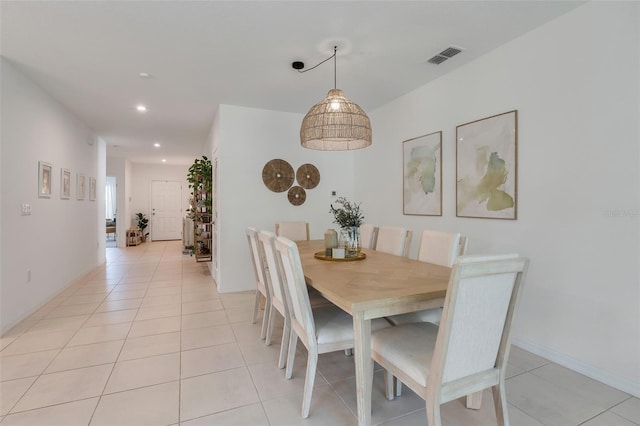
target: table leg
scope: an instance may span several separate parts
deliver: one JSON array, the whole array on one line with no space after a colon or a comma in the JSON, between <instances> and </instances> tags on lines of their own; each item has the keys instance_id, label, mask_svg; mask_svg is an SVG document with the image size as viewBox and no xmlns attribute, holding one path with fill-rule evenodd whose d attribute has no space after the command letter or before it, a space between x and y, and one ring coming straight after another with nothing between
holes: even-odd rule
<instances>
[{"instance_id":1,"label":"table leg","mask_svg":"<svg viewBox=\"0 0 640 426\"><path fill-rule=\"evenodd\" d=\"M482 391L478 392L477 392L467 395L466 402L466 408L471 409L475 409L477 410L481 408L482 402Z\"/></svg>"},{"instance_id":2,"label":"table leg","mask_svg":"<svg viewBox=\"0 0 640 426\"><path fill-rule=\"evenodd\" d=\"M359 426L369 426L371 423L371 404L373 373L373 362L371 358L370 340L371 336L371 321L364 319L363 312L357 312L353 314L355 349L354 353L356 372L357 396L357 404L358 422Z\"/></svg>"}]
</instances>

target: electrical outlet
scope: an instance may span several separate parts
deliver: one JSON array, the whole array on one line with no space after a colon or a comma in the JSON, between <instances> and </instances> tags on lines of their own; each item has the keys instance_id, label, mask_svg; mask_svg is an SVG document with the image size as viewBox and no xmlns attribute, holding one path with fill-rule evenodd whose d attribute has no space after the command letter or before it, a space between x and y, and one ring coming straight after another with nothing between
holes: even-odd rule
<instances>
[{"instance_id":1,"label":"electrical outlet","mask_svg":"<svg viewBox=\"0 0 640 426\"><path fill-rule=\"evenodd\" d=\"M337 192L335 191L331 191L331 196L334 196L334 198L337 194Z\"/></svg>"}]
</instances>

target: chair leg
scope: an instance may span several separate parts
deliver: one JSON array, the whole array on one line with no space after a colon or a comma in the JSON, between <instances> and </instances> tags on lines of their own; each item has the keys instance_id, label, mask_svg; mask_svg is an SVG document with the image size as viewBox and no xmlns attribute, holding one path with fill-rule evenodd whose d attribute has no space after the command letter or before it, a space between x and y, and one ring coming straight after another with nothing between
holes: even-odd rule
<instances>
[{"instance_id":1,"label":"chair leg","mask_svg":"<svg viewBox=\"0 0 640 426\"><path fill-rule=\"evenodd\" d=\"M344 352L345 352L345 356L350 357L348 356L353 356L353 348L348 348L350 349L345 349Z\"/></svg>"},{"instance_id":2,"label":"chair leg","mask_svg":"<svg viewBox=\"0 0 640 426\"><path fill-rule=\"evenodd\" d=\"M393 375L389 370L385 370L384 380L385 386L385 391L386 397L389 401L394 400L394 384L396 380L396 379Z\"/></svg>"},{"instance_id":3,"label":"chair leg","mask_svg":"<svg viewBox=\"0 0 640 426\"><path fill-rule=\"evenodd\" d=\"M503 382L502 382L492 387L494 404L496 413L496 417L498 426L509 426L509 422L507 408L507 404L505 387Z\"/></svg>"},{"instance_id":4,"label":"chair leg","mask_svg":"<svg viewBox=\"0 0 640 426\"><path fill-rule=\"evenodd\" d=\"M396 396L400 397L402 393L402 383L401 381L394 377L395 382L395 386Z\"/></svg>"},{"instance_id":5,"label":"chair leg","mask_svg":"<svg viewBox=\"0 0 640 426\"><path fill-rule=\"evenodd\" d=\"M435 399L433 394L427 394L426 403L427 424L430 426L441 426L440 405Z\"/></svg>"},{"instance_id":6,"label":"chair leg","mask_svg":"<svg viewBox=\"0 0 640 426\"><path fill-rule=\"evenodd\" d=\"M272 333L273 335L274 319L275 309L273 309L273 306L270 306L268 318L268 322L266 326L266 330L265 345L269 346L271 343ZM265 318L267 317L266 308L265 306Z\"/></svg>"},{"instance_id":7,"label":"chair leg","mask_svg":"<svg viewBox=\"0 0 640 426\"><path fill-rule=\"evenodd\" d=\"M309 352L308 354L306 374L304 390L303 398L302 413L301 413L303 418L307 418L309 416L310 406L315 378L317 366L318 358L318 354Z\"/></svg>"},{"instance_id":8,"label":"chair leg","mask_svg":"<svg viewBox=\"0 0 640 426\"><path fill-rule=\"evenodd\" d=\"M260 338L262 339L266 339L266 335L270 320L271 307L271 303L269 298L266 298L265 307L263 316L263 320L261 329L261 333Z\"/></svg>"},{"instance_id":9,"label":"chair leg","mask_svg":"<svg viewBox=\"0 0 640 426\"><path fill-rule=\"evenodd\" d=\"M286 317L285 320L282 337L278 366L281 369L285 367L288 355L288 347L290 338L291 330L290 323Z\"/></svg>"},{"instance_id":10,"label":"chair leg","mask_svg":"<svg viewBox=\"0 0 640 426\"><path fill-rule=\"evenodd\" d=\"M253 315L251 323L254 324L257 322L257 316L259 308L260 299L261 295L260 291L256 289L256 293L254 307Z\"/></svg>"},{"instance_id":11,"label":"chair leg","mask_svg":"<svg viewBox=\"0 0 640 426\"><path fill-rule=\"evenodd\" d=\"M288 354L286 367L285 376L287 379L291 379L294 362L297 343L298 336L294 330L291 330L289 342Z\"/></svg>"}]
</instances>

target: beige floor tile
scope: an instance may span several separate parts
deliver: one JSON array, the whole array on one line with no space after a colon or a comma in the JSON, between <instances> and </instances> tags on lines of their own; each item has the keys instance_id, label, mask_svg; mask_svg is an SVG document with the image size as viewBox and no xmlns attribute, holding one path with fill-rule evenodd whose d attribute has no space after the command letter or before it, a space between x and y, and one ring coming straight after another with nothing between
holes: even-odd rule
<instances>
[{"instance_id":1,"label":"beige floor tile","mask_svg":"<svg viewBox=\"0 0 640 426\"><path fill-rule=\"evenodd\" d=\"M239 368L181 380L181 403L180 420L183 421L216 413L250 404L257 403L259 399L249 373L246 368Z\"/></svg>"},{"instance_id":2,"label":"beige floor tile","mask_svg":"<svg viewBox=\"0 0 640 426\"><path fill-rule=\"evenodd\" d=\"M237 341L230 325L222 325L220 326L206 327L182 331L182 351L187 350L216 345L234 342Z\"/></svg>"},{"instance_id":3,"label":"beige floor tile","mask_svg":"<svg viewBox=\"0 0 640 426\"><path fill-rule=\"evenodd\" d=\"M273 363L277 364L279 356L280 346L278 342L274 342L272 345L268 346L265 345L263 340L256 339L252 341L248 340L238 341L243 356L247 365L266 363Z\"/></svg>"},{"instance_id":4,"label":"beige floor tile","mask_svg":"<svg viewBox=\"0 0 640 426\"><path fill-rule=\"evenodd\" d=\"M148 357L127 361L121 361L116 364L107 385L104 393L111 393L174 381L180 379L180 352L168 354Z\"/></svg>"},{"instance_id":5,"label":"beige floor tile","mask_svg":"<svg viewBox=\"0 0 640 426\"><path fill-rule=\"evenodd\" d=\"M113 291L120 292L139 291L148 289L150 284L148 282L146 283L134 283L118 284Z\"/></svg>"},{"instance_id":6,"label":"beige floor tile","mask_svg":"<svg viewBox=\"0 0 640 426\"><path fill-rule=\"evenodd\" d=\"M0 351L1 351L11 343L16 340L18 336L13 336L9 337L4 337L0 338Z\"/></svg>"},{"instance_id":7,"label":"beige floor tile","mask_svg":"<svg viewBox=\"0 0 640 426\"><path fill-rule=\"evenodd\" d=\"M123 310L104 312L94 313L87 321L84 325L84 327L92 327L104 325L133 322L139 310L135 309L130 309L128 310Z\"/></svg>"},{"instance_id":8,"label":"beige floor tile","mask_svg":"<svg viewBox=\"0 0 640 426\"><path fill-rule=\"evenodd\" d=\"M120 356L119 361L134 359L158 355L180 351L180 332L168 333L134 338L130 338L126 340Z\"/></svg>"},{"instance_id":9,"label":"beige floor tile","mask_svg":"<svg viewBox=\"0 0 640 426\"><path fill-rule=\"evenodd\" d=\"M122 340L126 338L132 323L128 322L126 323L112 324L90 327L81 328L68 343L67 347L97 343L115 340Z\"/></svg>"},{"instance_id":10,"label":"beige floor tile","mask_svg":"<svg viewBox=\"0 0 640 426\"><path fill-rule=\"evenodd\" d=\"M529 371L536 368L540 367L549 363L550 361L539 356L531 353L520 348L516 346L512 345L510 351L508 363L524 371Z\"/></svg>"},{"instance_id":11,"label":"beige floor tile","mask_svg":"<svg viewBox=\"0 0 640 426\"><path fill-rule=\"evenodd\" d=\"M247 341L254 342L260 339L261 330L262 322L262 316L260 315L257 320L255 324L250 323L251 316L244 319L244 321L236 323L232 323L231 326L238 341ZM279 341L279 337L275 332L272 340Z\"/></svg>"},{"instance_id":12,"label":"beige floor tile","mask_svg":"<svg viewBox=\"0 0 640 426\"><path fill-rule=\"evenodd\" d=\"M0 382L0 415L6 415L18 401L27 391L37 378L35 377L25 378Z\"/></svg>"},{"instance_id":13,"label":"beige floor tile","mask_svg":"<svg viewBox=\"0 0 640 426\"><path fill-rule=\"evenodd\" d=\"M150 307L142 307L140 308L136 317L136 320L145 320L165 317L169 317L181 315L181 305L179 299L177 302L171 305L156 306Z\"/></svg>"},{"instance_id":14,"label":"beige floor tile","mask_svg":"<svg viewBox=\"0 0 640 426\"><path fill-rule=\"evenodd\" d=\"M226 344L185 351L182 352L181 359L181 377L184 378L227 370L244 366L244 361L238 345L235 342Z\"/></svg>"},{"instance_id":15,"label":"beige floor tile","mask_svg":"<svg viewBox=\"0 0 640 426\"><path fill-rule=\"evenodd\" d=\"M330 383L349 378L355 377L355 365L353 356L345 356L344 351L337 351L319 355L318 366L319 373Z\"/></svg>"},{"instance_id":16,"label":"beige floor tile","mask_svg":"<svg viewBox=\"0 0 640 426\"><path fill-rule=\"evenodd\" d=\"M640 398L632 397L616 406L611 409L612 412L618 415L639 425L640 425Z\"/></svg>"},{"instance_id":17,"label":"beige floor tile","mask_svg":"<svg viewBox=\"0 0 640 426\"><path fill-rule=\"evenodd\" d=\"M193 314L185 315L182 316L182 329L185 330L206 327L228 324L228 320L224 311L213 311L211 312L205 312Z\"/></svg>"},{"instance_id":18,"label":"beige floor tile","mask_svg":"<svg viewBox=\"0 0 640 426\"><path fill-rule=\"evenodd\" d=\"M80 315L78 316L64 317L60 318L44 319L39 321L24 334L45 333L67 330L77 330L86 322L90 315Z\"/></svg>"},{"instance_id":19,"label":"beige floor tile","mask_svg":"<svg viewBox=\"0 0 640 426\"><path fill-rule=\"evenodd\" d=\"M144 297L147 291L146 289L142 289L130 290L119 291L116 289L109 294L106 298L107 301L114 301L119 300L134 299Z\"/></svg>"},{"instance_id":20,"label":"beige floor tile","mask_svg":"<svg viewBox=\"0 0 640 426\"><path fill-rule=\"evenodd\" d=\"M581 424L581 426L637 426L637 423L634 423L618 415L611 412L612 411L608 411L601 414L586 422Z\"/></svg>"},{"instance_id":21,"label":"beige floor tile","mask_svg":"<svg viewBox=\"0 0 640 426\"><path fill-rule=\"evenodd\" d=\"M174 287L181 287L182 285L182 280L167 280L165 281L153 281L149 284L151 288Z\"/></svg>"},{"instance_id":22,"label":"beige floor tile","mask_svg":"<svg viewBox=\"0 0 640 426\"><path fill-rule=\"evenodd\" d=\"M95 302L97 303L80 304L76 305L60 306L56 308L44 317L46 319L52 318L71 317L80 315L89 314L93 313L100 304L101 303Z\"/></svg>"},{"instance_id":23,"label":"beige floor tile","mask_svg":"<svg viewBox=\"0 0 640 426\"><path fill-rule=\"evenodd\" d=\"M574 392L581 398L592 402L603 408L607 409L629 398L629 395L625 393L601 383L554 363L550 363L542 367L532 370L531 373L548 381L558 386Z\"/></svg>"},{"instance_id":24,"label":"beige floor tile","mask_svg":"<svg viewBox=\"0 0 640 426\"><path fill-rule=\"evenodd\" d=\"M118 285L128 284L149 283L151 278L150 276L138 276L134 277L124 277L118 281Z\"/></svg>"},{"instance_id":25,"label":"beige floor tile","mask_svg":"<svg viewBox=\"0 0 640 426\"><path fill-rule=\"evenodd\" d=\"M242 292L240 293L234 293L220 294L220 298L222 301L225 309L235 308L247 305L253 306L255 299L255 292Z\"/></svg>"},{"instance_id":26,"label":"beige floor tile","mask_svg":"<svg viewBox=\"0 0 640 426\"><path fill-rule=\"evenodd\" d=\"M143 300L141 297L136 299L129 299L113 301L106 301L101 304L96 310L96 312L101 312L116 311L125 310L136 309L140 307Z\"/></svg>"},{"instance_id":27,"label":"beige floor tile","mask_svg":"<svg viewBox=\"0 0 640 426\"><path fill-rule=\"evenodd\" d=\"M3 350L0 354L0 356L8 356L49 350L62 348L71 338L75 332L75 330L64 330L50 333L42 333L24 334L18 338Z\"/></svg>"},{"instance_id":28,"label":"beige floor tile","mask_svg":"<svg viewBox=\"0 0 640 426\"><path fill-rule=\"evenodd\" d=\"M302 395L304 389L306 369L306 357L298 354L295 361L291 380L285 378L285 369L279 369L276 363L268 363L254 364L247 367L251 375L261 400L264 401L277 398L291 394ZM317 372L314 387L327 386L326 380Z\"/></svg>"},{"instance_id":29,"label":"beige floor tile","mask_svg":"<svg viewBox=\"0 0 640 426\"><path fill-rule=\"evenodd\" d=\"M200 291L184 292L182 294L182 303L214 299L219 299L219 295L218 295L217 291L211 290L198 290Z\"/></svg>"},{"instance_id":30,"label":"beige floor tile","mask_svg":"<svg viewBox=\"0 0 640 426\"><path fill-rule=\"evenodd\" d=\"M2 339L13 337L18 337L25 333L29 329L36 324L40 320L34 320L29 317L14 326L3 335L2 334Z\"/></svg>"},{"instance_id":31,"label":"beige floor tile","mask_svg":"<svg viewBox=\"0 0 640 426\"><path fill-rule=\"evenodd\" d=\"M99 398L96 397L34 410L27 411L20 413L7 416L2 422L2 426L26 426L30 425L35 426L41 425L62 426L84 426L88 425Z\"/></svg>"},{"instance_id":32,"label":"beige floor tile","mask_svg":"<svg viewBox=\"0 0 640 426\"><path fill-rule=\"evenodd\" d=\"M337 425L346 426L357 425L357 420L349 409L335 392L328 386L320 386L314 390L310 410L310 416L306 419L301 418L302 397L301 393L297 395L293 394L263 402L263 405L269 420L272 425L303 426L316 426Z\"/></svg>"},{"instance_id":33,"label":"beige floor tile","mask_svg":"<svg viewBox=\"0 0 640 426\"><path fill-rule=\"evenodd\" d=\"M221 310L223 307L221 301L218 299L213 299L209 300L192 302L182 303L182 311L183 315Z\"/></svg>"},{"instance_id":34,"label":"beige floor tile","mask_svg":"<svg viewBox=\"0 0 640 426\"><path fill-rule=\"evenodd\" d=\"M0 381L12 380L40 375L56 356L60 351L56 348L55 350L45 351L12 356L0 357Z\"/></svg>"},{"instance_id":35,"label":"beige floor tile","mask_svg":"<svg viewBox=\"0 0 640 426\"><path fill-rule=\"evenodd\" d=\"M209 426L213 425L236 426L269 426L270 424L263 409L261 404L253 404L241 407L216 414L202 417L184 422L181 422L181 426Z\"/></svg>"},{"instance_id":36,"label":"beige floor tile","mask_svg":"<svg viewBox=\"0 0 640 426\"><path fill-rule=\"evenodd\" d=\"M158 334L180 331L181 327L181 316L175 316L173 317L169 317L140 321L134 321L128 336L130 338Z\"/></svg>"},{"instance_id":37,"label":"beige floor tile","mask_svg":"<svg viewBox=\"0 0 640 426\"><path fill-rule=\"evenodd\" d=\"M122 426L129 425L133 426L152 425L169 425L177 423L179 419L179 383L177 381L168 383L121 392L103 396L99 402L91 422L91 426Z\"/></svg>"},{"instance_id":38,"label":"beige floor tile","mask_svg":"<svg viewBox=\"0 0 640 426\"><path fill-rule=\"evenodd\" d=\"M253 306L244 306L243 307L227 309L225 311L227 315L228 319L230 323L243 323L251 319L253 314Z\"/></svg>"},{"instance_id":39,"label":"beige floor tile","mask_svg":"<svg viewBox=\"0 0 640 426\"><path fill-rule=\"evenodd\" d=\"M75 295L71 296L62 302L59 306L64 306L80 304L97 303L101 303L105 299L106 295L104 294L90 294L86 295Z\"/></svg>"},{"instance_id":40,"label":"beige floor tile","mask_svg":"<svg viewBox=\"0 0 640 426\"><path fill-rule=\"evenodd\" d=\"M161 287L157 287L151 286L147 291L146 296L170 296L181 295L181 287L177 286Z\"/></svg>"},{"instance_id":41,"label":"beige floor tile","mask_svg":"<svg viewBox=\"0 0 640 426\"><path fill-rule=\"evenodd\" d=\"M14 413L37 408L94 397L100 395L105 385L113 367L113 364L102 365L78 369L55 373L41 375L14 408L10 413Z\"/></svg>"},{"instance_id":42,"label":"beige floor tile","mask_svg":"<svg viewBox=\"0 0 640 426\"><path fill-rule=\"evenodd\" d=\"M568 390L553 384L530 373L526 373L506 380L507 398L508 402L535 419L548 426L556 426L577 425L601 413L605 408L584 399L572 390Z\"/></svg>"},{"instance_id":43,"label":"beige floor tile","mask_svg":"<svg viewBox=\"0 0 640 426\"><path fill-rule=\"evenodd\" d=\"M151 296L147 295L143 300L141 307L145 308L148 307L161 306L172 305L177 303L181 301L181 294L175 295L169 295Z\"/></svg>"},{"instance_id":44,"label":"beige floor tile","mask_svg":"<svg viewBox=\"0 0 640 426\"><path fill-rule=\"evenodd\" d=\"M45 373L52 373L61 371L112 363L117 359L124 342L124 340L117 340L105 342L78 346L63 348L46 370Z\"/></svg>"}]
</instances>

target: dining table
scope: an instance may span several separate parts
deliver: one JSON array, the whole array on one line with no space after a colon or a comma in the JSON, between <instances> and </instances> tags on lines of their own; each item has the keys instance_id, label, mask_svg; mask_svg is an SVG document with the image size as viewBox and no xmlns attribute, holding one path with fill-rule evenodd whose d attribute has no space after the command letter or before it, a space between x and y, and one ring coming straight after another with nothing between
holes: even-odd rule
<instances>
[{"instance_id":1,"label":"dining table","mask_svg":"<svg viewBox=\"0 0 640 426\"><path fill-rule=\"evenodd\" d=\"M323 259L325 251L324 240L296 241L307 284L317 290L327 299L353 317L354 335L354 355L357 389L357 403L358 425L367 426L371 424L371 404L373 373L373 363L370 345L372 319L443 306L450 275L451 268L393 255L373 250L362 250L365 256L362 260L334 259ZM479 408L480 401L477 395L467 399L467 407Z\"/></svg>"}]
</instances>

